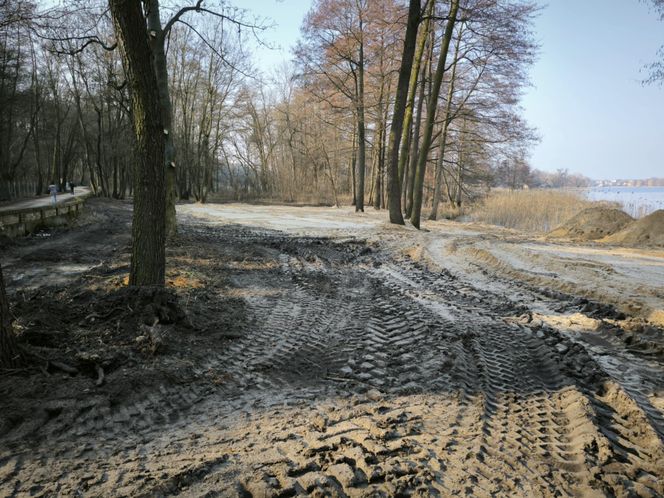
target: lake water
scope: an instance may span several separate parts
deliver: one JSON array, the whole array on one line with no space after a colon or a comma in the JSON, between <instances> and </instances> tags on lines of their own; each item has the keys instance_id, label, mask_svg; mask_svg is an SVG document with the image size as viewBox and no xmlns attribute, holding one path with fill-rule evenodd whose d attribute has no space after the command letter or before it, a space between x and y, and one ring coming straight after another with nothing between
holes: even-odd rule
<instances>
[{"instance_id":1,"label":"lake water","mask_svg":"<svg viewBox=\"0 0 664 498\"><path fill-rule=\"evenodd\" d=\"M586 197L592 200L598 200L613 201L622 204L624 210L632 216L637 218L645 216L659 209L664 209L664 187L594 187L584 191Z\"/></svg>"}]
</instances>

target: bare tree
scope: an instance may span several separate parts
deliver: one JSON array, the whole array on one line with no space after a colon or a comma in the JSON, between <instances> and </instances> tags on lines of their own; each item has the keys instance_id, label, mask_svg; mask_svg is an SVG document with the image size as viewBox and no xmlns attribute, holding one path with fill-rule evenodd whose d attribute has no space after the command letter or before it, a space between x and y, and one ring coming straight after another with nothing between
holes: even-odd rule
<instances>
[{"instance_id":1,"label":"bare tree","mask_svg":"<svg viewBox=\"0 0 664 498\"><path fill-rule=\"evenodd\" d=\"M434 186L434 192L432 210L428 219L436 221L441 194L443 173L444 166L445 150L447 142L449 127L453 118L452 111L452 103L454 95L454 89L456 81L456 73L460 47L463 30L463 24L459 28L455 46L455 50L451 73L448 84L448 89L444 115L442 129L440 136L439 151L439 156L436 164Z\"/></svg>"},{"instance_id":2,"label":"bare tree","mask_svg":"<svg viewBox=\"0 0 664 498\"><path fill-rule=\"evenodd\" d=\"M459 7L459 0L450 0L450 6L436 70L433 81L432 88L427 107L427 120L424 129L424 133L422 141L422 150L418 159L415 181L413 188L413 210L410 218L412 223L416 228L420 229L420 219L422 204L422 194L424 177L426 168L428 151L431 145L439 94L446 65L447 54L452 37Z\"/></svg>"},{"instance_id":3,"label":"bare tree","mask_svg":"<svg viewBox=\"0 0 664 498\"><path fill-rule=\"evenodd\" d=\"M365 40L367 1L363 0L317 0L305 20L303 28L303 39L297 50L297 54L306 74L322 77L327 85L323 84L319 96L323 100L331 101L330 90L334 93L340 93L350 100L353 106L356 123L357 141L357 158L355 170L355 205L356 211L364 211L366 156L365 89Z\"/></svg>"},{"instance_id":4,"label":"bare tree","mask_svg":"<svg viewBox=\"0 0 664 498\"><path fill-rule=\"evenodd\" d=\"M398 169L400 143L402 138L403 126L412 68L416 45L418 28L421 14L421 2L417 0L411 0L409 6L407 27L405 37L402 57L396 93L392 126L390 131L388 177L389 203L389 214L391 223L404 224L401 208L401 181Z\"/></svg>"}]
</instances>

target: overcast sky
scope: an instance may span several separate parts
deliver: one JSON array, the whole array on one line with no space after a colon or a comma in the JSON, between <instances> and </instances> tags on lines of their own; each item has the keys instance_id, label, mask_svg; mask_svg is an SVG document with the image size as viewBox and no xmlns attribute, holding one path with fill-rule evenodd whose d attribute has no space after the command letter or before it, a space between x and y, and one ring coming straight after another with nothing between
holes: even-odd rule
<instances>
[{"instance_id":1,"label":"overcast sky","mask_svg":"<svg viewBox=\"0 0 664 498\"><path fill-rule=\"evenodd\" d=\"M551 171L564 167L597 179L664 177L664 87L641 85L645 76L643 66L656 58L658 48L664 44L664 23L657 21L657 16L638 0L550 0L536 21L535 32L541 47L540 59L531 71L532 88L528 89L523 101L525 115L531 125L537 128L543 140L533 150L531 164L537 168ZM281 48L276 50L256 49L256 64L267 70L290 58L290 50L297 40L302 19L312 3L308 0L248 0L241 4L256 14L271 18L276 26L264 34L267 41Z\"/></svg>"}]
</instances>

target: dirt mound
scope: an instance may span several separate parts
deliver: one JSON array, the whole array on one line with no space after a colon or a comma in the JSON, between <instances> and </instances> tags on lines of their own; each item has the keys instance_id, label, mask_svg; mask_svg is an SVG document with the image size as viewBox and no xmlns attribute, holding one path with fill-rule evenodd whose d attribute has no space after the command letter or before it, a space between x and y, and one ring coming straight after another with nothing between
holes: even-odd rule
<instances>
[{"instance_id":1,"label":"dirt mound","mask_svg":"<svg viewBox=\"0 0 664 498\"><path fill-rule=\"evenodd\" d=\"M635 221L618 232L606 237L602 241L604 242L623 245L642 246L655 246L664 247L664 210L658 210L643 218Z\"/></svg>"},{"instance_id":2,"label":"dirt mound","mask_svg":"<svg viewBox=\"0 0 664 498\"><path fill-rule=\"evenodd\" d=\"M548 234L550 237L559 238L567 238L581 241L596 240L613 234L621 230L634 219L620 209L601 207L593 207L582 211Z\"/></svg>"}]
</instances>

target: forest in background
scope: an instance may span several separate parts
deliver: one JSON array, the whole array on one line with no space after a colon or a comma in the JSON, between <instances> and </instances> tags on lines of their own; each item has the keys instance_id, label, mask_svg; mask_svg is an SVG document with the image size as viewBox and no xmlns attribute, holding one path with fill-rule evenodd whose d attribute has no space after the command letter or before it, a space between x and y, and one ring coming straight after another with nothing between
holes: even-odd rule
<instances>
[{"instance_id":1,"label":"forest in background","mask_svg":"<svg viewBox=\"0 0 664 498\"><path fill-rule=\"evenodd\" d=\"M207 12L191 10L178 17L165 32L165 52L171 104L176 196L181 199L260 199L331 204L357 201L360 181L363 204L384 208L388 197L388 149L409 7L400 0L318 0L306 16L292 62L267 75L252 63L248 45L268 38L269 21L219 1ZM523 120L518 100L528 83L527 72L538 52L531 26L539 8L531 1L474 0L461 3L458 19L454 25L439 91L433 85L451 2L420 2L420 22L406 100L407 117L402 135L399 168L403 209L410 216L414 190L420 189L423 204L446 202L456 206L490 187L587 186L590 180L562 169L553 174L530 169L527 152L538 136ZM0 1L0 105L0 199L8 199L44 193L51 182L64 188L67 182L89 185L97 195L121 198L133 195L134 160L130 97L109 11L102 2L41 10L35 3L18 0ZM179 8L163 3L160 12L164 27ZM425 148L421 142L433 108L432 133ZM425 171L420 186L415 173L423 155ZM428 106L435 92L435 107Z\"/></svg>"}]
</instances>

